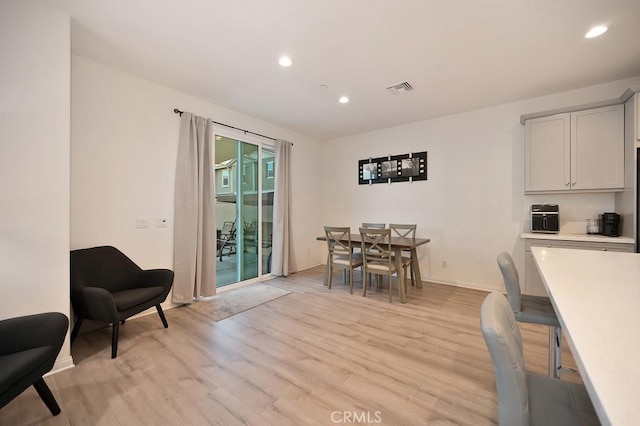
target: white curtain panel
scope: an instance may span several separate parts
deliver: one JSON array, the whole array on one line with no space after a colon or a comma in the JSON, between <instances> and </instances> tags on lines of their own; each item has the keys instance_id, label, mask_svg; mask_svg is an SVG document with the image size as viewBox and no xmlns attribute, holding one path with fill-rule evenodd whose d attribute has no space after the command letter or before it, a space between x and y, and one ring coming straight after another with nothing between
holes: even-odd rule
<instances>
[{"instance_id":1,"label":"white curtain panel","mask_svg":"<svg viewBox=\"0 0 640 426\"><path fill-rule=\"evenodd\" d=\"M213 133L211 120L184 111L181 118L176 169L174 235L174 270L173 301L177 303L192 303L201 297L212 296L216 293L215 272L216 246L214 185L213 168Z\"/></svg>"},{"instance_id":2,"label":"white curtain panel","mask_svg":"<svg viewBox=\"0 0 640 426\"><path fill-rule=\"evenodd\" d=\"M273 214L273 227L272 262L271 273L281 276L287 276L289 272L290 232L290 188L291 182L290 178L292 143L281 140L275 140L275 162L276 162L274 203Z\"/></svg>"}]
</instances>

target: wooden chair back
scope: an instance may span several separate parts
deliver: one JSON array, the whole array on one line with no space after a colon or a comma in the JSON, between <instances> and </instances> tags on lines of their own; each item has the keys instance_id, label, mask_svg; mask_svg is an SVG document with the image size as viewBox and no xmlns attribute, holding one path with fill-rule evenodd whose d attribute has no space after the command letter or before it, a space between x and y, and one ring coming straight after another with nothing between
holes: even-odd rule
<instances>
[{"instance_id":1,"label":"wooden chair back","mask_svg":"<svg viewBox=\"0 0 640 426\"><path fill-rule=\"evenodd\" d=\"M352 257L352 244L350 236L350 227L336 227L326 226L324 228L330 257L332 260L335 256Z\"/></svg>"},{"instance_id":2,"label":"wooden chair back","mask_svg":"<svg viewBox=\"0 0 640 426\"><path fill-rule=\"evenodd\" d=\"M392 263L392 253L390 240L391 230L389 229L367 228L361 227L359 230L361 235L362 245L362 250L365 267L366 268L368 263L374 263L379 265L387 263L390 267Z\"/></svg>"},{"instance_id":3,"label":"wooden chair back","mask_svg":"<svg viewBox=\"0 0 640 426\"><path fill-rule=\"evenodd\" d=\"M389 228L392 232L393 236L405 238L411 238L415 239L415 235L417 226L416 224L389 224Z\"/></svg>"},{"instance_id":4,"label":"wooden chair back","mask_svg":"<svg viewBox=\"0 0 640 426\"><path fill-rule=\"evenodd\" d=\"M384 229L386 226L386 224L384 223L371 223L363 222L362 224L362 228L380 229Z\"/></svg>"}]
</instances>

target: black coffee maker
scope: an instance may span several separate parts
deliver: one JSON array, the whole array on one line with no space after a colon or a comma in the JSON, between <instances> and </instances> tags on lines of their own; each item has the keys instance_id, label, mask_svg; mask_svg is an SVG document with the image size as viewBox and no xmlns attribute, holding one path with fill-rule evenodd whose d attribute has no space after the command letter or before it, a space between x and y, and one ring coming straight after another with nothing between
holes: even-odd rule
<instances>
[{"instance_id":1,"label":"black coffee maker","mask_svg":"<svg viewBox=\"0 0 640 426\"><path fill-rule=\"evenodd\" d=\"M620 215L616 213L604 213L601 217L601 232L603 236L618 237L620 234Z\"/></svg>"}]
</instances>

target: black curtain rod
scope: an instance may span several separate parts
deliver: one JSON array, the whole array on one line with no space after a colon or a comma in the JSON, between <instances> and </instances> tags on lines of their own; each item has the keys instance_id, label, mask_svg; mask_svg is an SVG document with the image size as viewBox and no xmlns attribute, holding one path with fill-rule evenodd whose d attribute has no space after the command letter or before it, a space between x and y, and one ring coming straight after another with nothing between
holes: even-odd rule
<instances>
[{"instance_id":1,"label":"black curtain rod","mask_svg":"<svg viewBox=\"0 0 640 426\"><path fill-rule=\"evenodd\" d=\"M275 141L277 139L268 136L242 129L226 124L218 122L212 120L213 123L219 125L223 126L237 130L244 132L246 134L248 133ZM183 112L177 108L174 108L173 112L182 116Z\"/></svg>"}]
</instances>

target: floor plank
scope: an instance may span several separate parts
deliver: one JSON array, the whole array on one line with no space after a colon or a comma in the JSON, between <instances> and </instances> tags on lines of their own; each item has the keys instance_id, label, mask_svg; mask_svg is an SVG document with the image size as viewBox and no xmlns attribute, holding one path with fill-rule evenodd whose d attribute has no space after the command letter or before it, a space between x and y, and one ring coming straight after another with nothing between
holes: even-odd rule
<instances>
[{"instance_id":1,"label":"floor plank","mask_svg":"<svg viewBox=\"0 0 640 426\"><path fill-rule=\"evenodd\" d=\"M0 410L0 424L67 425L241 425L328 425L337 423L399 425L489 425L497 423L497 402L492 364L479 329L479 311L486 292L430 283L419 289L409 286L407 304L389 303L387 288L372 288L365 299L361 295L361 282L356 274L355 294L337 277L331 290L323 286L324 267L318 267L267 282L293 293L216 323L188 308L176 308L165 311L170 327L165 330L156 314L132 320L121 326L118 358L110 359L110 329L101 329L79 336L71 351L77 367L46 378L63 411L53 418L32 388ZM545 326L522 325L527 370L547 374L548 330ZM564 364L575 367L565 341ZM580 381L578 376L567 375L567 380Z\"/></svg>"}]
</instances>

